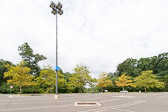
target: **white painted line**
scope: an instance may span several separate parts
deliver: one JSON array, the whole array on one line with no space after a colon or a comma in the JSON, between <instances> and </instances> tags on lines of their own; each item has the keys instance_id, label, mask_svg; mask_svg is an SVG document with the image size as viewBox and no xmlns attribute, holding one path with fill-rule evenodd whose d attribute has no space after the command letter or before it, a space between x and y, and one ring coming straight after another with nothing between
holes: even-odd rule
<instances>
[{"instance_id":1,"label":"white painted line","mask_svg":"<svg viewBox=\"0 0 168 112\"><path fill-rule=\"evenodd\" d=\"M89 97L77 97L65 98L60 98L61 100L66 99L81 99L92 98L91 96ZM98 98L100 98L99 96ZM102 97L101 96L101 98L102 98Z\"/></svg>"},{"instance_id":2,"label":"white painted line","mask_svg":"<svg viewBox=\"0 0 168 112\"><path fill-rule=\"evenodd\" d=\"M135 111L122 109L118 109L112 108L115 110L117 110L127 112L137 112Z\"/></svg>"},{"instance_id":3,"label":"white painted line","mask_svg":"<svg viewBox=\"0 0 168 112\"><path fill-rule=\"evenodd\" d=\"M120 96L113 96L113 97L126 98L135 98L135 96L130 96L122 95Z\"/></svg>"},{"instance_id":4,"label":"white painted line","mask_svg":"<svg viewBox=\"0 0 168 112\"><path fill-rule=\"evenodd\" d=\"M130 106L142 103L147 102L145 101L136 101L138 102L134 102L121 105L115 107L111 107L110 109L110 107L106 109L103 110L103 109L96 112L101 112L113 109L117 109Z\"/></svg>"},{"instance_id":5,"label":"white painted line","mask_svg":"<svg viewBox=\"0 0 168 112\"><path fill-rule=\"evenodd\" d=\"M50 106L36 107L28 107L24 108L10 109L2 110L2 112L13 111L18 111L31 110L43 109L52 108L65 107L71 106L70 103L69 105L65 105L55 106Z\"/></svg>"},{"instance_id":6,"label":"white painted line","mask_svg":"<svg viewBox=\"0 0 168 112\"><path fill-rule=\"evenodd\" d=\"M102 99L102 97L98 97L96 98L92 98L86 99L82 99L82 101L85 100L89 100L98 99Z\"/></svg>"},{"instance_id":7,"label":"white painted line","mask_svg":"<svg viewBox=\"0 0 168 112\"><path fill-rule=\"evenodd\" d=\"M94 109L83 111L79 111L82 112L88 112L95 111L99 112L106 111L110 109L114 109L112 108L116 109L126 107L137 104L147 102L145 101L140 100L132 102L119 105L108 107L103 107L98 109Z\"/></svg>"},{"instance_id":8,"label":"white painted line","mask_svg":"<svg viewBox=\"0 0 168 112\"><path fill-rule=\"evenodd\" d=\"M107 100L99 101L102 103L112 101L121 100L119 99L110 99L112 100Z\"/></svg>"},{"instance_id":9,"label":"white painted line","mask_svg":"<svg viewBox=\"0 0 168 112\"><path fill-rule=\"evenodd\" d=\"M118 105L117 108L121 108L133 105L143 103L147 101L138 100L140 101L137 101L129 103Z\"/></svg>"},{"instance_id":10,"label":"white painted line","mask_svg":"<svg viewBox=\"0 0 168 112\"><path fill-rule=\"evenodd\" d=\"M144 93L139 93L141 94L145 94L145 96L137 96L142 98L143 97L151 97L156 96L154 97L160 96L160 93L156 94L156 93L151 94L149 93L150 94Z\"/></svg>"}]
</instances>

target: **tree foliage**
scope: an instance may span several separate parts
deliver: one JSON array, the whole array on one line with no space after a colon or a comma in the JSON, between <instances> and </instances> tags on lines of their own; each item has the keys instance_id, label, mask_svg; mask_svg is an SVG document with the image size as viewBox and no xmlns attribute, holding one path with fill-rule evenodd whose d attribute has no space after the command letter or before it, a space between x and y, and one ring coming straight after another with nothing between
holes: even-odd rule
<instances>
[{"instance_id":1,"label":"tree foliage","mask_svg":"<svg viewBox=\"0 0 168 112\"><path fill-rule=\"evenodd\" d=\"M4 73L4 78L8 77L10 78L6 81L10 84L13 84L19 86L20 88L20 95L21 93L21 88L24 86L30 86L32 83L33 76L32 76L28 73L30 73L30 68L26 67L24 67L24 62L21 62L19 65L15 66L10 66L9 64L5 66L9 69L9 71Z\"/></svg>"},{"instance_id":2,"label":"tree foliage","mask_svg":"<svg viewBox=\"0 0 168 112\"><path fill-rule=\"evenodd\" d=\"M166 53L162 53L157 56L145 57L138 59L129 58L124 61L117 66L117 71L112 73L102 73L99 79L91 79L90 72L87 66L81 64L76 66L73 73L66 72L65 74L61 68L58 74L58 91L62 93L69 92L89 92L87 91L94 92L104 90L106 89L110 91L120 91L121 86L124 90L126 86L128 91L137 91L143 88L146 90L155 91L168 91L168 52ZM28 43L24 43L24 44L18 47L19 54L22 58L24 62L22 62L16 66L13 65L12 62L1 59L0 62L0 93L9 93L9 87L12 83L14 86L14 93L17 93L20 85L20 93L22 87L24 93L34 93L32 92L41 93L54 93L56 84L55 83L55 77L56 73L51 66L45 66L42 70L38 64L39 62L46 59L46 57L42 55L34 53L32 48L30 47ZM135 86L137 88L131 88ZM133 85L133 80L135 82Z\"/></svg>"},{"instance_id":3,"label":"tree foliage","mask_svg":"<svg viewBox=\"0 0 168 112\"><path fill-rule=\"evenodd\" d=\"M110 79L110 78L107 73L105 73L103 72L100 76L99 80L98 78L98 83L97 87L101 87L102 89L102 91L106 89L107 87L114 86L111 80Z\"/></svg>"},{"instance_id":4,"label":"tree foliage","mask_svg":"<svg viewBox=\"0 0 168 112\"><path fill-rule=\"evenodd\" d=\"M74 91L79 92L83 92L83 90L84 86L88 83L91 83L91 76L89 74L90 72L86 65L84 65L80 64L82 65L77 65L75 69L74 68L74 73L73 73L71 78L69 79L68 88L72 93Z\"/></svg>"},{"instance_id":5,"label":"tree foliage","mask_svg":"<svg viewBox=\"0 0 168 112\"><path fill-rule=\"evenodd\" d=\"M24 44L18 47L19 54L26 63L26 66L31 69L30 73L34 75L38 75L40 71L40 67L38 66L38 62L42 61L43 60L48 59L44 56L39 54L35 54L33 53L33 49L30 47L28 43L24 43Z\"/></svg>"},{"instance_id":6,"label":"tree foliage","mask_svg":"<svg viewBox=\"0 0 168 112\"><path fill-rule=\"evenodd\" d=\"M115 81L117 86L120 87L124 88L122 89L125 90L125 87L130 86L135 87L135 86L132 82L131 77L125 74L123 74L117 79L119 80Z\"/></svg>"},{"instance_id":7,"label":"tree foliage","mask_svg":"<svg viewBox=\"0 0 168 112\"><path fill-rule=\"evenodd\" d=\"M6 83L7 79L8 78L4 78L4 73L7 72L8 69L4 66L8 64L11 65L13 65L12 62L3 60L4 59L0 59L0 86L4 83Z\"/></svg>"},{"instance_id":8,"label":"tree foliage","mask_svg":"<svg viewBox=\"0 0 168 112\"><path fill-rule=\"evenodd\" d=\"M159 54L157 58L156 65L155 64L156 68L154 69L154 73L159 75L160 76L168 75L168 53L163 53Z\"/></svg>"},{"instance_id":9,"label":"tree foliage","mask_svg":"<svg viewBox=\"0 0 168 112\"><path fill-rule=\"evenodd\" d=\"M162 53L157 56L148 57L144 58L141 58L138 60L130 58L127 59L123 62L117 66L117 72L119 76L123 74L124 73L125 73L133 77L136 77L140 75L142 71L154 70L153 71L153 73L157 75L157 76L161 76L168 75L168 53Z\"/></svg>"},{"instance_id":10,"label":"tree foliage","mask_svg":"<svg viewBox=\"0 0 168 112\"><path fill-rule=\"evenodd\" d=\"M164 88L165 86L164 91L168 91L168 75L163 75L165 76L158 76L158 79L159 81L164 83Z\"/></svg>"},{"instance_id":11,"label":"tree foliage","mask_svg":"<svg viewBox=\"0 0 168 112\"><path fill-rule=\"evenodd\" d=\"M157 77L158 76L154 75L152 70L148 71L143 71L142 74L134 79L135 83L135 84L137 87L141 87L144 88L145 92L146 92L148 88L155 88L153 87L160 88L164 88L164 83L162 82L158 82L160 81L156 79Z\"/></svg>"},{"instance_id":12,"label":"tree foliage","mask_svg":"<svg viewBox=\"0 0 168 112\"><path fill-rule=\"evenodd\" d=\"M138 76L139 70L137 67L137 63L138 63L136 59L129 58L122 63L117 66L117 70L119 75L120 76L125 73L130 75L130 76L134 77Z\"/></svg>"},{"instance_id":13,"label":"tree foliage","mask_svg":"<svg viewBox=\"0 0 168 112\"><path fill-rule=\"evenodd\" d=\"M44 68L40 71L40 75L37 79L36 77L37 84L43 86L41 85L46 85L44 86L48 88L46 88L46 93L53 93L55 89L56 81L56 73L52 68L51 66L44 66ZM58 89L60 89L64 87L65 85L66 87L66 80L64 79L64 75L59 72L58 73Z\"/></svg>"}]
</instances>

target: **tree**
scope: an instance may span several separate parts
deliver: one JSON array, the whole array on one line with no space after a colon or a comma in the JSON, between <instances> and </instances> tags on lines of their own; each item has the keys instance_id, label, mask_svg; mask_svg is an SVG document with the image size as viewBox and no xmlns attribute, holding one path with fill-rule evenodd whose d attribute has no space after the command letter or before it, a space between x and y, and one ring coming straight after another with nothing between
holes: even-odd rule
<instances>
[{"instance_id":1,"label":"tree","mask_svg":"<svg viewBox=\"0 0 168 112\"><path fill-rule=\"evenodd\" d=\"M118 79L118 81L115 81L117 86L120 87L122 87L123 91L125 90L125 87L130 86L135 87L135 86L132 82L131 77L125 74L122 74Z\"/></svg>"},{"instance_id":2,"label":"tree","mask_svg":"<svg viewBox=\"0 0 168 112\"><path fill-rule=\"evenodd\" d=\"M156 63L156 69L155 67L154 73L158 75L159 76L161 76L168 75L168 53L161 53L160 55L159 53Z\"/></svg>"},{"instance_id":3,"label":"tree","mask_svg":"<svg viewBox=\"0 0 168 112\"><path fill-rule=\"evenodd\" d=\"M165 86L164 91L168 91L168 75L163 75L165 76L158 76L158 80L164 83L164 88Z\"/></svg>"},{"instance_id":4,"label":"tree","mask_svg":"<svg viewBox=\"0 0 168 112\"><path fill-rule=\"evenodd\" d=\"M138 68L137 67L137 60L135 59L129 58L127 59L122 63L117 66L117 71L119 76L120 76L125 73L130 75L130 76L134 77L138 76L139 72Z\"/></svg>"},{"instance_id":5,"label":"tree","mask_svg":"<svg viewBox=\"0 0 168 112\"><path fill-rule=\"evenodd\" d=\"M7 72L8 69L4 66L8 64L11 65L13 65L12 62L3 60L4 59L0 59L0 86L4 83L6 83L7 79L6 78L2 78L4 77L4 73Z\"/></svg>"},{"instance_id":6,"label":"tree","mask_svg":"<svg viewBox=\"0 0 168 112\"><path fill-rule=\"evenodd\" d=\"M142 74L134 79L135 83L136 86L139 87L143 87L145 91L146 92L148 88L155 88L153 87L160 88L164 88L164 83L163 82L159 82L156 78L158 77L155 75L154 75L152 70L147 70L149 71L143 71Z\"/></svg>"},{"instance_id":7,"label":"tree","mask_svg":"<svg viewBox=\"0 0 168 112\"><path fill-rule=\"evenodd\" d=\"M110 78L107 73L105 73L103 72L100 76L99 80L98 78L98 83L97 87L101 87L102 89L102 91L106 89L107 87L114 86L111 80L110 79Z\"/></svg>"},{"instance_id":8,"label":"tree","mask_svg":"<svg viewBox=\"0 0 168 112\"><path fill-rule=\"evenodd\" d=\"M28 86L32 85L32 82L33 76L32 76L29 74L31 69L27 67L24 67L25 63L22 61L19 65L15 66L7 65L6 66L9 70L9 71L4 73L4 78L8 77L9 79L6 81L10 84L13 84L19 86L20 88L20 94L22 93L21 90L22 92L22 87L24 86Z\"/></svg>"},{"instance_id":9,"label":"tree","mask_svg":"<svg viewBox=\"0 0 168 112\"><path fill-rule=\"evenodd\" d=\"M72 76L72 74L68 72L64 73L63 74L67 82L67 84Z\"/></svg>"},{"instance_id":10,"label":"tree","mask_svg":"<svg viewBox=\"0 0 168 112\"><path fill-rule=\"evenodd\" d=\"M49 91L50 93L55 91L53 90L56 88L54 88L56 84L55 85L56 81L56 73L52 68L51 66L44 66L44 68L40 71L40 75L36 80L39 86L40 85L42 84L47 86L47 91L46 89L47 94ZM58 73L58 89L63 89L66 83L66 80L64 79L64 75L59 72Z\"/></svg>"},{"instance_id":11,"label":"tree","mask_svg":"<svg viewBox=\"0 0 168 112\"><path fill-rule=\"evenodd\" d=\"M38 62L42 61L43 60L48 59L44 56L39 54L35 54L33 53L33 49L27 44L29 43L24 43L24 44L18 47L19 54L26 63L26 66L31 69L30 73L34 75L38 75L40 71L40 67L38 66Z\"/></svg>"},{"instance_id":12,"label":"tree","mask_svg":"<svg viewBox=\"0 0 168 112\"><path fill-rule=\"evenodd\" d=\"M113 86L112 87L108 87L109 91L113 91L114 93L115 89L117 89L116 83L115 82L118 78L118 73L116 72L112 73L108 73L108 77L110 77L110 79L112 82Z\"/></svg>"},{"instance_id":13,"label":"tree","mask_svg":"<svg viewBox=\"0 0 168 112\"><path fill-rule=\"evenodd\" d=\"M140 70L140 71L144 71L151 70L150 65L150 63L149 63L151 59L149 58L140 58L138 61L138 65L137 65Z\"/></svg>"},{"instance_id":14,"label":"tree","mask_svg":"<svg viewBox=\"0 0 168 112\"><path fill-rule=\"evenodd\" d=\"M86 65L84 65L80 64L82 65L77 65L75 69L74 68L74 73L73 73L71 78L69 79L68 88L71 92L75 91L78 92L82 92L84 87L86 84L87 83L91 83L91 79L92 79L90 75L89 76L90 71L88 69Z\"/></svg>"}]
</instances>

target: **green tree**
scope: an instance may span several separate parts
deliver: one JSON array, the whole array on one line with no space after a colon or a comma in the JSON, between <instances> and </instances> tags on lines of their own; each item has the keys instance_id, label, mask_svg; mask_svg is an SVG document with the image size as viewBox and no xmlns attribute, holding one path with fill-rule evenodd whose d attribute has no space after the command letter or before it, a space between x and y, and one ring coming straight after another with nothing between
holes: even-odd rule
<instances>
[{"instance_id":1,"label":"green tree","mask_svg":"<svg viewBox=\"0 0 168 112\"><path fill-rule=\"evenodd\" d=\"M132 82L131 77L125 74L122 74L118 79L118 81L115 81L117 86L120 87L122 87L123 91L125 90L125 87L130 86L135 87L135 86Z\"/></svg>"},{"instance_id":2,"label":"green tree","mask_svg":"<svg viewBox=\"0 0 168 112\"><path fill-rule=\"evenodd\" d=\"M5 66L9 69L9 71L4 73L4 78L8 77L9 79L7 81L9 84L13 84L19 86L20 88L20 93L21 95L22 87L24 86L28 86L32 85L32 82L33 76L32 76L28 73L30 73L30 68L26 67L24 67L24 62L22 61L19 65L15 66L10 66L9 64Z\"/></svg>"},{"instance_id":3,"label":"green tree","mask_svg":"<svg viewBox=\"0 0 168 112\"><path fill-rule=\"evenodd\" d=\"M156 69L155 67L154 73L158 75L159 76L161 76L168 75L168 53L161 53L160 55L159 53L156 64Z\"/></svg>"},{"instance_id":4,"label":"green tree","mask_svg":"<svg viewBox=\"0 0 168 112\"><path fill-rule=\"evenodd\" d=\"M4 83L6 83L7 79L8 78L4 78L4 73L7 72L8 69L4 66L8 64L11 65L13 65L12 62L3 60L4 59L0 59L0 86Z\"/></svg>"},{"instance_id":5,"label":"green tree","mask_svg":"<svg viewBox=\"0 0 168 112\"><path fill-rule=\"evenodd\" d=\"M158 76L158 80L164 83L164 91L168 91L168 75L163 75L165 76Z\"/></svg>"},{"instance_id":6,"label":"green tree","mask_svg":"<svg viewBox=\"0 0 168 112\"><path fill-rule=\"evenodd\" d=\"M91 79L92 79L90 75L89 76L90 70L89 72L88 67L85 66L87 65L84 65L80 64L82 65L77 65L75 69L74 68L74 73L73 73L71 78L69 80L68 86L68 90L72 92L83 92L84 87L86 84L87 83L91 83Z\"/></svg>"},{"instance_id":7,"label":"green tree","mask_svg":"<svg viewBox=\"0 0 168 112\"><path fill-rule=\"evenodd\" d=\"M139 75L139 71L137 67L137 60L135 59L129 58L122 63L117 66L117 71L119 76L120 76L125 73L131 75L129 76L135 77Z\"/></svg>"},{"instance_id":8,"label":"green tree","mask_svg":"<svg viewBox=\"0 0 168 112\"><path fill-rule=\"evenodd\" d=\"M50 93L54 92L55 88L54 88L56 84L55 85L56 81L56 73L52 68L51 66L44 66L44 68L40 71L40 75L36 80L38 85L45 85L47 88L46 93ZM64 89L64 88L66 85L66 81L64 77L64 75L59 72L58 73L58 88L59 90Z\"/></svg>"},{"instance_id":9,"label":"green tree","mask_svg":"<svg viewBox=\"0 0 168 112\"><path fill-rule=\"evenodd\" d=\"M109 75L111 82L112 80L113 86L112 87L108 87L109 91L113 91L114 92L117 88L117 86L115 82L118 78L118 73L116 72L112 73L108 73L108 77Z\"/></svg>"},{"instance_id":10,"label":"green tree","mask_svg":"<svg viewBox=\"0 0 168 112\"><path fill-rule=\"evenodd\" d=\"M29 43L24 43L24 44L18 47L19 54L26 63L26 66L31 69L30 73L33 75L38 75L40 71L40 67L38 66L38 62L42 61L43 60L48 59L44 56L39 54L35 54L33 53L33 49L27 44Z\"/></svg>"},{"instance_id":11,"label":"green tree","mask_svg":"<svg viewBox=\"0 0 168 112\"><path fill-rule=\"evenodd\" d=\"M105 73L103 72L100 76L99 80L98 78L98 83L97 87L101 87L102 89L103 92L106 88L107 90L107 87L114 86L111 80L110 79L110 78L107 73Z\"/></svg>"},{"instance_id":12,"label":"green tree","mask_svg":"<svg viewBox=\"0 0 168 112\"><path fill-rule=\"evenodd\" d=\"M72 77L72 74L68 72L64 73L63 74L67 82L68 83L69 82L71 77Z\"/></svg>"},{"instance_id":13,"label":"green tree","mask_svg":"<svg viewBox=\"0 0 168 112\"><path fill-rule=\"evenodd\" d=\"M157 63L156 63L158 59L157 60L157 56L152 56L154 57L140 58L138 61L138 65L137 66L140 71L140 72L150 70L155 70L156 68Z\"/></svg>"},{"instance_id":14,"label":"green tree","mask_svg":"<svg viewBox=\"0 0 168 112\"><path fill-rule=\"evenodd\" d=\"M156 79L157 77L158 76L154 75L152 70L148 70L150 71L143 71L142 74L134 79L135 83L135 84L137 87L141 87L144 88L145 92L146 92L148 88L155 88L153 87L160 88L164 88L164 83L162 82L158 82L160 81Z\"/></svg>"}]
</instances>

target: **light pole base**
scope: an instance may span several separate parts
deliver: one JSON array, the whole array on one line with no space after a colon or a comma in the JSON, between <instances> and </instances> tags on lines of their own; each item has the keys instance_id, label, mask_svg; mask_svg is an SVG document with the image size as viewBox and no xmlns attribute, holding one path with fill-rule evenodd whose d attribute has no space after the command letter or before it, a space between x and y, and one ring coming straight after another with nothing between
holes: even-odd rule
<instances>
[{"instance_id":1,"label":"light pole base","mask_svg":"<svg viewBox=\"0 0 168 112\"><path fill-rule=\"evenodd\" d=\"M60 97L58 95L54 95L54 99L58 99Z\"/></svg>"}]
</instances>

